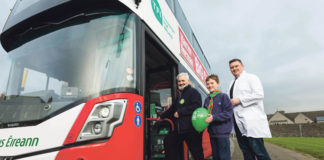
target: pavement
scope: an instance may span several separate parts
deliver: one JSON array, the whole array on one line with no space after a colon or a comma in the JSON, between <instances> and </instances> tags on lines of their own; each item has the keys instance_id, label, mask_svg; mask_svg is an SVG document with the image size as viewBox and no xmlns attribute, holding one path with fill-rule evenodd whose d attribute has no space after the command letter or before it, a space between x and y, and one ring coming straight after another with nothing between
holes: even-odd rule
<instances>
[{"instance_id":1,"label":"pavement","mask_svg":"<svg viewBox=\"0 0 324 160\"><path fill-rule=\"evenodd\" d=\"M265 141L265 145L268 152L272 160L317 160L317 159L305 154L287 149L273 144L267 143ZM244 160L242 153L238 145L236 138L231 138L231 159L234 160Z\"/></svg>"}]
</instances>

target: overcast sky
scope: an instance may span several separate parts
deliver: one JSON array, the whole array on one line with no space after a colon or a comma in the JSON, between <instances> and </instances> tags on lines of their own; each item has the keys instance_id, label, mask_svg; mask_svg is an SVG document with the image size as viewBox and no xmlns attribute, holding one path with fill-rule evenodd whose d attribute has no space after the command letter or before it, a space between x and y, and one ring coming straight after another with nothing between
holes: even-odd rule
<instances>
[{"instance_id":1,"label":"overcast sky","mask_svg":"<svg viewBox=\"0 0 324 160\"><path fill-rule=\"evenodd\" d=\"M206 55L211 65L213 72L219 75L223 91L227 91L230 80L233 78L229 70L228 61L233 58L242 58L246 71L258 75L263 84L265 95L265 109L267 113L272 113L278 110L284 110L288 112L319 110L324 110L324 30L324 12L323 8L324 4L324 0L268 0L270 1L258 0L179 0L190 24Z\"/></svg>"},{"instance_id":2,"label":"overcast sky","mask_svg":"<svg viewBox=\"0 0 324 160\"><path fill-rule=\"evenodd\" d=\"M269 114L273 113L277 110L284 110L288 112L324 110L324 30L324 12L323 8L324 4L324 0L313 0L311 1L303 0L215 0L179 0L195 34L211 65L213 72L220 76L221 88L223 92L227 91L230 80L233 78L228 67L228 61L233 58L238 58L242 59L246 71L258 75L263 84L265 95L265 111ZM6 83L5 77L9 75L5 71L8 66L3 64L7 63L5 51L0 46L0 92L4 92ZM1 30L15 0L0 0L0 24Z\"/></svg>"}]
</instances>

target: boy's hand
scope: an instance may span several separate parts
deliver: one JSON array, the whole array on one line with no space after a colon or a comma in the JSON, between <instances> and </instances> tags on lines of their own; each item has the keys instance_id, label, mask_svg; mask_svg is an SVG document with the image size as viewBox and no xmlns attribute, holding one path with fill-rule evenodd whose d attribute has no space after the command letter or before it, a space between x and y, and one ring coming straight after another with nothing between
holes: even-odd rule
<instances>
[{"instance_id":1,"label":"boy's hand","mask_svg":"<svg viewBox=\"0 0 324 160\"><path fill-rule=\"evenodd\" d=\"M213 118L211 114L208 114L208 118L205 119L206 124L207 123L211 123L213 120Z\"/></svg>"}]
</instances>

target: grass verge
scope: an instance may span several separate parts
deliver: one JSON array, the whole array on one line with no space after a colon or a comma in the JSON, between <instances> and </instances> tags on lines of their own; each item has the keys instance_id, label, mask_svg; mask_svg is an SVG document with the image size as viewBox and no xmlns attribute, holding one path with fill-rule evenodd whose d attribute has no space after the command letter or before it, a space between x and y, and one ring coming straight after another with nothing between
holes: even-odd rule
<instances>
[{"instance_id":1,"label":"grass verge","mask_svg":"<svg viewBox=\"0 0 324 160\"><path fill-rule=\"evenodd\" d=\"M286 148L304 153L311 155L313 157L317 158L321 160L324 160L324 138L317 138L299 137L276 137L272 138L264 138L265 142L267 142L281 146L285 148Z\"/></svg>"}]
</instances>

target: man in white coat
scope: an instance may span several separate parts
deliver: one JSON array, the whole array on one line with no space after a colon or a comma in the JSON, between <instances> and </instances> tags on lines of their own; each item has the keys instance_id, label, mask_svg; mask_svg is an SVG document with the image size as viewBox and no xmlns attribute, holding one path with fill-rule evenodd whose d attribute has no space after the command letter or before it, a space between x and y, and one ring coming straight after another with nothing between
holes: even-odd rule
<instances>
[{"instance_id":1,"label":"man in white coat","mask_svg":"<svg viewBox=\"0 0 324 160\"><path fill-rule=\"evenodd\" d=\"M245 160L253 160L257 158L259 160L270 160L270 156L268 154L264 145L263 138L271 138L271 134L268 123L267 117L264 111L263 101L264 95L263 88L261 83L259 79L256 75L248 73L244 71L244 67L240 59L234 59L229 62L230 70L235 78L230 84L229 89L229 93L234 110L234 127L239 146L243 154Z\"/></svg>"}]
</instances>

